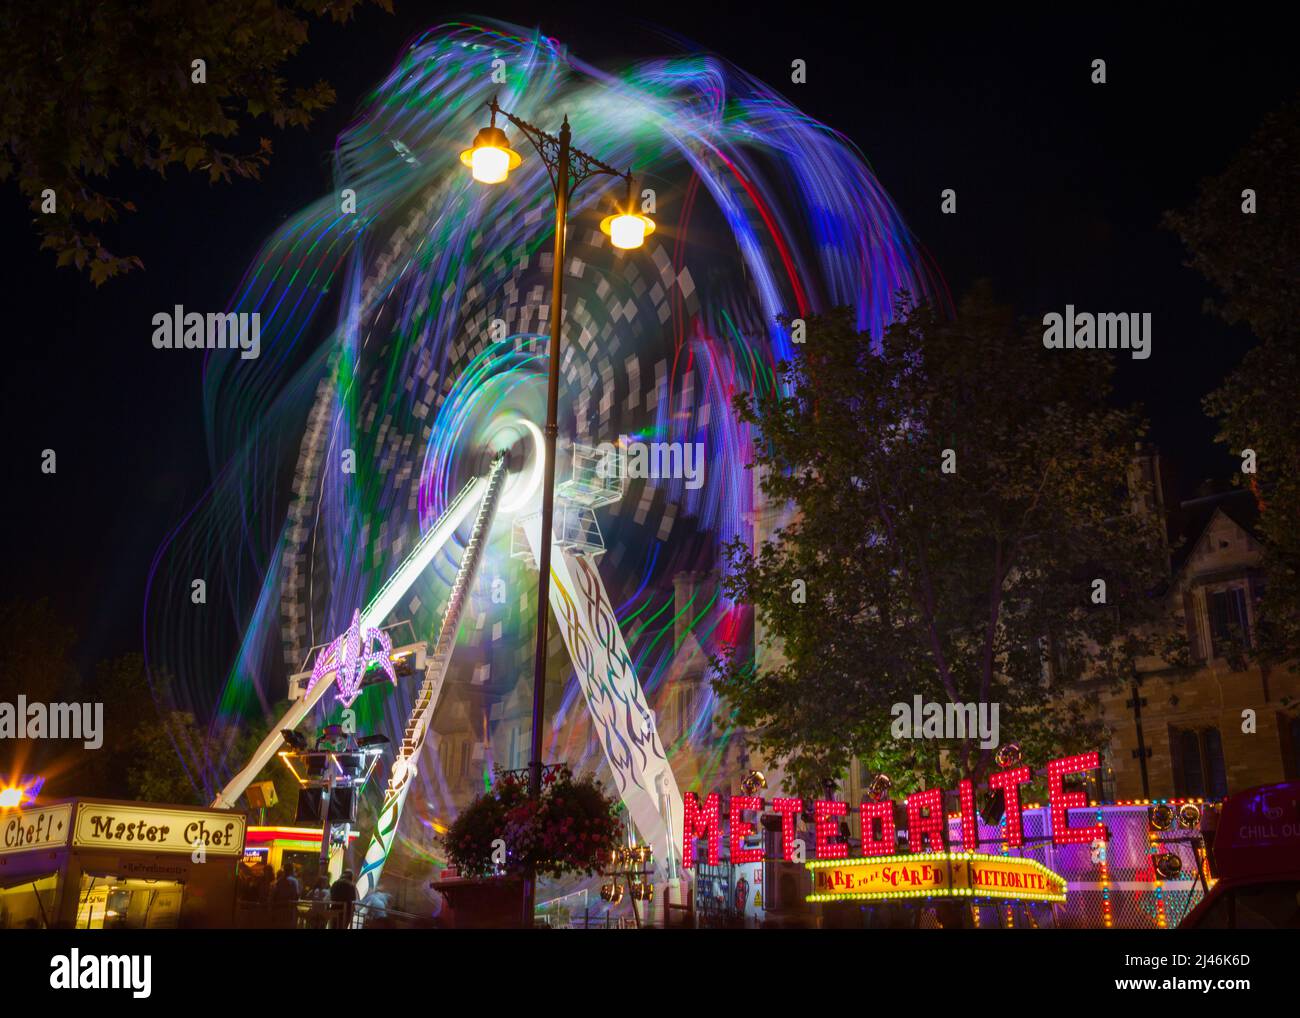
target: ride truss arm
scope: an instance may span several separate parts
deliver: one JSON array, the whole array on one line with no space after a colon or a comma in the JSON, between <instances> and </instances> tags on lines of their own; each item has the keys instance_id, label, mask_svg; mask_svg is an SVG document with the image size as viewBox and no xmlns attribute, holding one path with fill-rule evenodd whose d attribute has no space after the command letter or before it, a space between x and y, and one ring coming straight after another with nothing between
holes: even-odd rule
<instances>
[{"instance_id":1,"label":"ride truss arm","mask_svg":"<svg viewBox=\"0 0 1300 1018\"><path fill-rule=\"evenodd\" d=\"M404 804L412 780L418 772L417 762L424 745L432 718L437 706L453 652L462 614L492 526L505 477L505 457L498 456L487 475L480 507L449 596L432 654L427 662L424 678L409 716L403 739L394 760L389 783L374 831L356 882L358 897L363 898L378 886L387 859L394 843Z\"/></svg>"},{"instance_id":2,"label":"ride truss arm","mask_svg":"<svg viewBox=\"0 0 1300 1018\"><path fill-rule=\"evenodd\" d=\"M658 735L654 714L646 700L608 595L592 555L581 547L555 541L552 546L550 601L592 717L593 724L623 800L641 836L650 844L664 876L671 880L679 876L679 845L684 810L682 797ZM535 562L540 557L541 517L534 516L520 522Z\"/></svg>"},{"instance_id":3,"label":"ride truss arm","mask_svg":"<svg viewBox=\"0 0 1300 1018\"><path fill-rule=\"evenodd\" d=\"M470 480L453 500L434 526L423 536L407 557L361 613L360 622L362 630L379 627L409 590L411 586L460 526L488 489L490 475ZM331 671L314 684L300 699L294 701L261 743L245 765L226 785L212 802L212 808L233 808L248 786L271 760L283 743L282 731L295 729L304 720L333 684L337 673Z\"/></svg>"}]
</instances>

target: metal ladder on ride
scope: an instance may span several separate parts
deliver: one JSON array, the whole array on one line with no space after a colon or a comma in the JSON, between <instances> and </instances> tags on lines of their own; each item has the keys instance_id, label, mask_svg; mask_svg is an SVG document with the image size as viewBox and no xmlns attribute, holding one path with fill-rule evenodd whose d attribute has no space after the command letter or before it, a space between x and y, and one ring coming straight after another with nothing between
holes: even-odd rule
<instances>
[{"instance_id":1,"label":"metal ladder on ride","mask_svg":"<svg viewBox=\"0 0 1300 1018\"><path fill-rule=\"evenodd\" d=\"M443 614L436 642L408 720L401 745L395 758L384 802L357 883L359 898L376 888L395 836L403 804L411 781L417 771L416 761L422 749L453 654L461 617L471 585L476 575L506 475L504 456L498 456L490 467L486 487Z\"/></svg>"},{"instance_id":2,"label":"metal ladder on ride","mask_svg":"<svg viewBox=\"0 0 1300 1018\"><path fill-rule=\"evenodd\" d=\"M410 759L417 755L422 745L449 666L469 586L476 576L488 530L495 512L504 474L505 458L499 457L491 467L487 486L449 596L437 640L405 731L400 756Z\"/></svg>"}]
</instances>

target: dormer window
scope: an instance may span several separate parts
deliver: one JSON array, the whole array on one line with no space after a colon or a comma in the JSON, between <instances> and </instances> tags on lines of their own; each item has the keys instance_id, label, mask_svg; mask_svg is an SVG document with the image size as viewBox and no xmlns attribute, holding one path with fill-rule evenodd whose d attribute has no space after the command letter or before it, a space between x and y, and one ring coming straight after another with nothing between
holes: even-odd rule
<instances>
[{"instance_id":1,"label":"dormer window","mask_svg":"<svg viewBox=\"0 0 1300 1018\"><path fill-rule=\"evenodd\" d=\"M1235 650L1250 649L1252 645L1245 586L1237 586L1222 590L1213 591L1208 594L1208 604L1211 636L1214 657L1229 657Z\"/></svg>"}]
</instances>

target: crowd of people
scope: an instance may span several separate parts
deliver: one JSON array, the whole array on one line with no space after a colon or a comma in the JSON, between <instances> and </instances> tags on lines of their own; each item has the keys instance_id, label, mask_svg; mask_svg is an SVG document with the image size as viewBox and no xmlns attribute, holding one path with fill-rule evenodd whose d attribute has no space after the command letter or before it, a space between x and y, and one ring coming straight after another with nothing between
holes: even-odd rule
<instances>
[{"instance_id":1,"label":"crowd of people","mask_svg":"<svg viewBox=\"0 0 1300 1018\"><path fill-rule=\"evenodd\" d=\"M328 928L347 929L355 925L382 926L388 922L389 896L379 891L370 892L360 903L352 869L344 869L339 878L331 884L326 875L317 876L310 889L305 891L296 865L290 862L284 864L278 873L263 860L246 860L239 868L239 901L244 912L264 912L274 926L301 926L320 929Z\"/></svg>"}]
</instances>

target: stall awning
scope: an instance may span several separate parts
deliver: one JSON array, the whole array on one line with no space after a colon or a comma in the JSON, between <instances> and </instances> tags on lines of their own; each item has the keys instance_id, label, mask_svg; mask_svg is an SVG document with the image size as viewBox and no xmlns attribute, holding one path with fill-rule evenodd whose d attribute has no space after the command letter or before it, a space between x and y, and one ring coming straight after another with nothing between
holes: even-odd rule
<instances>
[{"instance_id":1,"label":"stall awning","mask_svg":"<svg viewBox=\"0 0 1300 1018\"><path fill-rule=\"evenodd\" d=\"M24 874L13 874L0 871L0 892L31 884L39 881L56 877L58 872L57 868L46 871L35 871Z\"/></svg>"}]
</instances>

